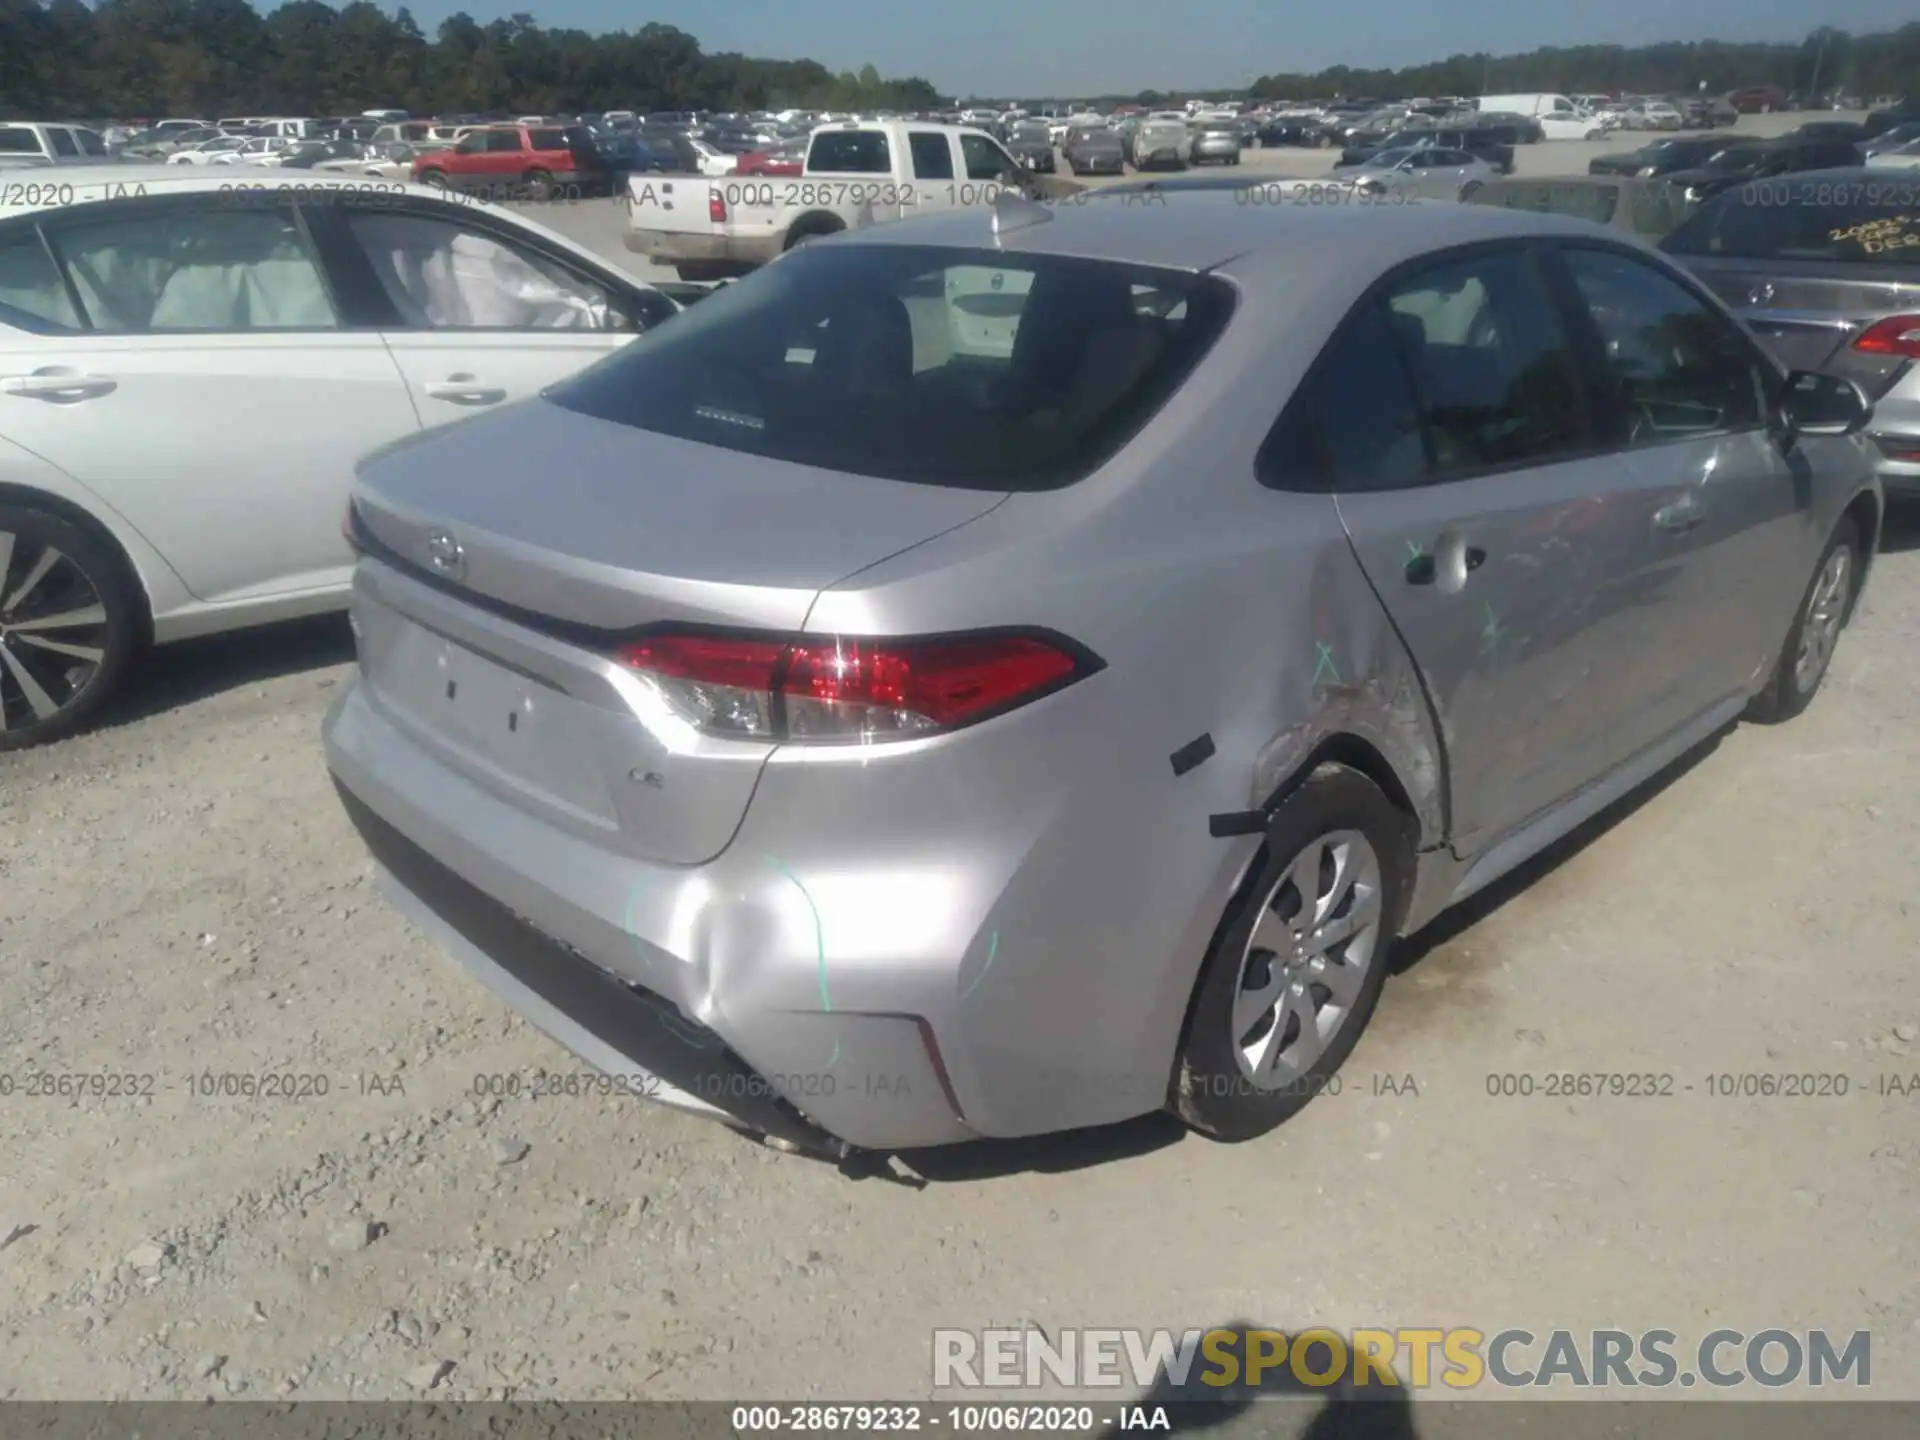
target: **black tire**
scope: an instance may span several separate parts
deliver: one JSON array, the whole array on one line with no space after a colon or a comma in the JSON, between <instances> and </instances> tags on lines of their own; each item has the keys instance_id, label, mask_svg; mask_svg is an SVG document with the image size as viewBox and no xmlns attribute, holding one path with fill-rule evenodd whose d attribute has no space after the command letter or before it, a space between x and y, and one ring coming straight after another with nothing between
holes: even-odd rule
<instances>
[{"instance_id":1,"label":"black tire","mask_svg":"<svg viewBox=\"0 0 1920 1440\"><path fill-rule=\"evenodd\" d=\"M533 203L544 203L552 199L555 193L555 182L551 172L537 168L526 171L522 177L523 194L527 200Z\"/></svg>"},{"instance_id":2,"label":"black tire","mask_svg":"<svg viewBox=\"0 0 1920 1440\"><path fill-rule=\"evenodd\" d=\"M1483 182L1474 180L1465 183L1459 193L1459 200L1466 201L1483 187Z\"/></svg>"},{"instance_id":3,"label":"black tire","mask_svg":"<svg viewBox=\"0 0 1920 1440\"><path fill-rule=\"evenodd\" d=\"M1376 1005L1390 962L1393 937L1405 912L1411 881L1411 823L1370 780L1345 766L1322 765L1270 811L1268 837L1241 891L1229 905L1196 984L1169 1093L1169 1109L1189 1126L1218 1141L1239 1142L1263 1136L1296 1113L1326 1087L1363 1032ZM1316 1030L1323 1009L1344 1008L1315 1058L1277 1086L1263 1086L1249 1077L1240 1046L1278 1031L1279 1051L1298 1045L1304 1021L1284 1009L1240 1034L1234 1016L1245 978L1276 987L1276 1003L1287 1003L1290 986L1274 974L1279 953L1251 946L1257 928L1272 914L1272 925L1286 927L1280 911L1300 896L1289 875L1310 844L1338 833L1363 838L1373 857L1373 870L1356 866L1359 881L1371 880L1372 925L1365 956L1353 957L1350 940L1329 945L1320 962L1299 961L1303 997L1313 1004ZM1328 962L1343 969L1356 959L1362 971L1345 1007L1332 1006L1333 992L1314 980ZM1343 901L1335 885L1323 920L1331 926L1365 902L1362 883L1352 883ZM1315 871L1316 886L1327 882L1325 857ZM1357 857L1349 838L1349 860Z\"/></svg>"},{"instance_id":4,"label":"black tire","mask_svg":"<svg viewBox=\"0 0 1920 1440\"><path fill-rule=\"evenodd\" d=\"M1765 724L1780 723L1800 715L1818 693L1857 598L1864 554L1859 530L1851 516L1842 518L1824 550L1795 612L1795 616L1766 685L1750 703L1746 718ZM1799 663L1803 641L1807 640L1816 612L1831 619L1824 643L1816 643L1818 662L1805 670ZM1836 556L1844 550L1847 558L1841 562L1843 576L1838 594L1822 595Z\"/></svg>"},{"instance_id":5,"label":"black tire","mask_svg":"<svg viewBox=\"0 0 1920 1440\"><path fill-rule=\"evenodd\" d=\"M437 169L426 169L421 172L420 183L431 188L444 189L448 188L448 177L444 171Z\"/></svg>"},{"instance_id":6,"label":"black tire","mask_svg":"<svg viewBox=\"0 0 1920 1440\"><path fill-rule=\"evenodd\" d=\"M0 540L9 557L0 571L0 606L39 572L34 588L17 600L14 609L0 615L0 752L62 739L82 727L114 691L142 640L144 605L118 552L88 531L46 511L0 503ZM46 628L49 617L89 613L96 607L105 613L99 622ZM44 648L48 643L94 652L99 659ZM44 570L49 551L60 557Z\"/></svg>"}]
</instances>

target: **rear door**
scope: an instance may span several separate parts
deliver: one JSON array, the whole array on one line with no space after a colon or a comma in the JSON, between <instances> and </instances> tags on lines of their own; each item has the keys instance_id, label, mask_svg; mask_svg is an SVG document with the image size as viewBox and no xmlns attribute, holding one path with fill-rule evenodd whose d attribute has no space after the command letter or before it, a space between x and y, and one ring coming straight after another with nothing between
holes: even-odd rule
<instances>
[{"instance_id":1,"label":"rear door","mask_svg":"<svg viewBox=\"0 0 1920 1440\"><path fill-rule=\"evenodd\" d=\"M1782 642L1810 562L1809 481L1804 457L1781 450L1769 425L1770 399L1783 377L1721 313L1661 268L1623 250L1567 243L1557 255L1573 313L1588 332L1603 430L1622 447L1618 460L1626 481L1613 495L1617 521L1639 536L1638 558L1625 585L1648 619L1643 643L1614 674L1615 752L1623 761L1745 690Z\"/></svg>"},{"instance_id":2,"label":"rear door","mask_svg":"<svg viewBox=\"0 0 1920 1440\"><path fill-rule=\"evenodd\" d=\"M351 287L358 313L375 327L400 369L422 424L430 427L532 395L628 343L640 330L662 322L675 311L665 299L586 268L578 259L470 206L420 199L401 207L337 208L315 219L355 280Z\"/></svg>"},{"instance_id":3,"label":"rear door","mask_svg":"<svg viewBox=\"0 0 1920 1440\"><path fill-rule=\"evenodd\" d=\"M1620 465L1599 436L1575 350L1536 255L1524 245L1498 245L1427 263L1399 274L1351 319L1298 407L1317 424L1336 463L1357 455L1337 485L1339 511L1361 563L1420 671L1445 736L1454 847L1472 854L1601 776L1609 766L1615 675L1643 642L1648 619L1625 584L1637 559L1638 537L1619 518Z\"/></svg>"},{"instance_id":4,"label":"rear door","mask_svg":"<svg viewBox=\"0 0 1920 1440\"><path fill-rule=\"evenodd\" d=\"M0 432L48 460L112 504L172 565L195 596L211 602L344 587L352 563L338 526L356 460L367 451L415 430L418 422L396 368L377 334L347 328L300 217L270 192L248 192L244 207L225 206L214 193L112 202L51 214L40 225L63 274L61 288L14 300L35 328L0 327ZM0 227L0 265L31 266L41 250L29 216Z\"/></svg>"}]
</instances>

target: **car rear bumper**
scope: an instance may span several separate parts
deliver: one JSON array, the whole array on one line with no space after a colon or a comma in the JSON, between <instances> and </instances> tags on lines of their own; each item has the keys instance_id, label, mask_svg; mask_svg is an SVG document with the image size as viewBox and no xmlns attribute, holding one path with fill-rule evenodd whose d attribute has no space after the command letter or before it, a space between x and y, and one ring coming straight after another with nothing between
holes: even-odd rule
<instances>
[{"instance_id":1,"label":"car rear bumper","mask_svg":"<svg viewBox=\"0 0 1920 1440\"><path fill-rule=\"evenodd\" d=\"M624 242L626 250L661 263L698 262L724 262L753 265L763 264L780 254L780 237L741 237L719 233L665 231L634 228L625 233Z\"/></svg>"}]
</instances>

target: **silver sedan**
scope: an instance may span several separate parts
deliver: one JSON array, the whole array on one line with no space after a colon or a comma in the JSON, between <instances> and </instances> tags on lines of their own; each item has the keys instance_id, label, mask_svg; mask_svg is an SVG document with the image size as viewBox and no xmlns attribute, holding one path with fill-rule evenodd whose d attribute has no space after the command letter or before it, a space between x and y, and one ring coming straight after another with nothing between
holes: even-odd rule
<instances>
[{"instance_id":1,"label":"silver sedan","mask_svg":"<svg viewBox=\"0 0 1920 1440\"><path fill-rule=\"evenodd\" d=\"M364 464L351 507L359 668L324 727L329 766L397 904L480 982L629 1091L836 1154L1051 1132L1166 1110L1229 1141L1265 1133L1331 1085L1388 982L1395 944L1588 820L1743 714L1779 721L1813 701L1872 561L1883 508L1855 385L1787 371L1672 261L1579 221L1476 205L1333 204L1267 209L1239 191L1171 193L1159 205L1128 195L1062 208L1022 201L848 232L801 248L596 366L521 403L388 448Z\"/></svg>"},{"instance_id":2,"label":"silver sedan","mask_svg":"<svg viewBox=\"0 0 1920 1440\"><path fill-rule=\"evenodd\" d=\"M1479 186L1499 177L1498 167L1466 151L1427 147L1384 150L1362 165L1340 173L1341 180L1365 191L1393 194L1405 198L1452 200L1464 198Z\"/></svg>"}]
</instances>

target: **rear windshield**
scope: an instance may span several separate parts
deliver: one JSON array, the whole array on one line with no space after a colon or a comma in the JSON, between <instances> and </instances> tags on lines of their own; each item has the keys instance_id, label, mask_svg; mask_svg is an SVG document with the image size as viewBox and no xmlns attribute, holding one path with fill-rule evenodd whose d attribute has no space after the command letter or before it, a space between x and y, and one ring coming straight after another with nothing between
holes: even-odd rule
<instances>
[{"instance_id":1,"label":"rear windshield","mask_svg":"<svg viewBox=\"0 0 1920 1440\"><path fill-rule=\"evenodd\" d=\"M988 490L1049 490L1077 481L1126 443L1175 392L1223 328L1232 307L1232 289L1218 278L1088 259L928 247L829 243L798 250L709 298L600 363L545 392L558 405L601 419L768 458L902 481Z\"/></svg>"},{"instance_id":2,"label":"rear windshield","mask_svg":"<svg viewBox=\"0 0 1920 1440\"><path fill-rule=\"evenodd\" d=\"M1920 182L1903 178L1880 181L1855 180L1824 182L1793 176L1744 186L1706 206L1666 238L1661 247L1672 254L1747 259L1807 260L1920 267Z\"/></svg>"}]
</instances>

